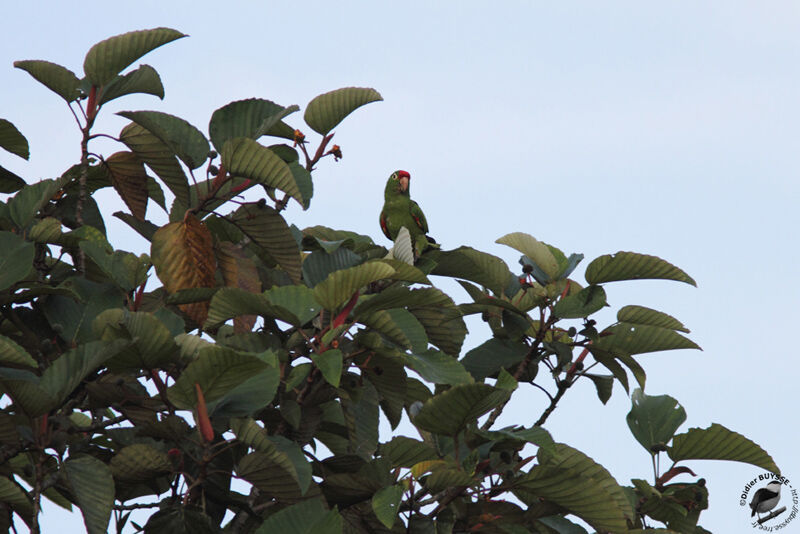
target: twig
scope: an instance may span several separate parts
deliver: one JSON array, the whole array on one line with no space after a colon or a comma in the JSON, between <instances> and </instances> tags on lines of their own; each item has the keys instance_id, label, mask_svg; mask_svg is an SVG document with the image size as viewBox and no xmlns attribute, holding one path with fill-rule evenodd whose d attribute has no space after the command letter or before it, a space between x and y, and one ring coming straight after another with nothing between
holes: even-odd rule
<instances>
[{"instance_id":1,"label":"twig","mask_svg":"<svg viewBox=\"0 0 800 534\"><path fill-rule=\"evenodd\" d=\"M175 415L175 408L169 400L167 394L166 387L164 383L161 379L156 370L151 370L150 375L154 382L159 392L160 397L165 404L169 411L171 415Z\"/></svg>"},{"instance_id":2,"label":"twig","mask_svg":"<svg viewBox=\"0 0 800 534\"><path fill-rule=\"evenodd\" d=\"M551 401L553 400L553 396L542 386L534 382L530 382L532 383L530 384L538 388L544 392Z\"/></svg>"},{"instance_id":3,"label":"twig","mask_svg":"<svg viewBox=\"0 0 800 534\"><path fill-rule=\"evenodd\" d=\"M96 432L97 430L101 430L119 423L124 421L128 419L127 417L121 415L86 427L71 427L68 431L68 433L85 432Z\"/></svg>"},{"instance_id":4,"label":"twig","mask_svg":"<svg viewBox=\"0 0 800 534\"><path fill-rule=\"evenodd\" d=\"M564 394L571 384L565 381L563 381L558 384L558 391L556 395L552 398L549 406L545 410L540 417L533 426L539 426L543 425L546 420L556 407L558 402Z\"/></svg>"},{"instance_id":5,"label":"twig","mask_svg":"<svg viewBox=\"0 0 800 534\"><path fill-rule=\"evenodd\" d=\"M160 502L153 503L145 503L125 505L114 505L113 508L114 510L123 511L141 509L152 508L156 508L160 506Z\"/></svg>"},{"instance_id":6,"label":"twig","mask_svg":"<svg viewBox=\"0 0 800 534\"><path fill-rule=\"evenodd\" d=\"M77 123L79 128L82 129L83 127L77 115L71 105L72 104L68 104L68 107L70 110Z\"/></svg>"}]
</instances>

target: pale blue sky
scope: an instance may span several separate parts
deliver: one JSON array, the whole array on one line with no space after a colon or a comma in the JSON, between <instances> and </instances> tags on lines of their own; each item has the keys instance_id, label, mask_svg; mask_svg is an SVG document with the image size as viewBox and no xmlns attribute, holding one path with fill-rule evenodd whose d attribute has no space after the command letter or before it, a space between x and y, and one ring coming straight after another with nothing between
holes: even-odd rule
<instances>
[{"instance_id":1,"label":"pale blue sky","mask_svg":"<svg viewBox=\"0 0 800 534\"><path fill-rule=\"evenodd\" d=\"M3 105L0 115L16 124L31 141L31 163L0 154L0 163L31 180L56 176L79 158L75 124L61 100L10 64L17 59L48 59L81 73L84 53L96 41L129 30L169 26L191 35L143 58L160 72L166 89L165 101L147 96L124 99L109 106L97 129L116 134L125 122L109 111L155 109L182 116L205 131L212 111L232 100L256 97L302 106L320 92L348 85L375 87L386 100L360 109L335 131L345 157L340 162L324 161L315 175L315 196L309 213L292 207L286 216L299 227L320 224L367 233L384 243L377 224L385 178L399 167L412 173L413 195L425 211L434 236L448 248L464 244L501 256L515 269L518 255L493 241L511 231L525 231L568 252L583 252L589 259L621 249L656 254L680 266L696 279L700 288L669 282L614 283L606 288L614 311L626 304L641 304L669 312L685 323L704 350L641 355L648 377L647 393L674 395L689 412L685 428L718 422L755 440L769 451L796 488L800 486L800 460L796 454L798 366L792 336L798 321L798 184L800 5L794 2L531 2L302 2L213 2L106 2L99 10L64 2L15 3L4 7L0 59ZM607 467L620 483L651 476L649 458L626 429L629 401L618 384L608 405L602 407L589 383L572 389L546 426L557 440L576 446ZM709 481L712 508L703 514L702 525L713 532L745 532L749 528L737 495L758 469L727 462L692 462L687 465ZM500 423L531 424L545 406L543 395L527 387L516 396ZM119 249L142 250L145 242L108 217L112 241ZM485 330L471 322L470 346L481 342ZM300 126L299 113L288 121ZM79 530L80 518L68 520Z\"/></svg>"}]
</instances>

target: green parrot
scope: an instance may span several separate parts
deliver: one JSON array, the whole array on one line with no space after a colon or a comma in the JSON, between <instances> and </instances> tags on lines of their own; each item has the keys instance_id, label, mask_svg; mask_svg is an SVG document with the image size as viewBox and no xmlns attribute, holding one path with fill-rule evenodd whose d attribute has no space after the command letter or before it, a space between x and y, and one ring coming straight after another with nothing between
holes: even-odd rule
<instances>
[{"instance_id":1,"label":"green parrot","mask_svg":"<svg viewBox=\"0 0 800 534\"><path fill-rule=\"evenodd\" d=\"M385 188L385 201L380 216L380 225L383 232L391 241L395 240L401 227L405 226L410 234L412 242L416 245L419 237L423 237L430 243L436 243L433 239L427 236L428 225L424 214L416 202L410 199L410 173L399 169L390 175Z\"/></svg>"}]
</instances>

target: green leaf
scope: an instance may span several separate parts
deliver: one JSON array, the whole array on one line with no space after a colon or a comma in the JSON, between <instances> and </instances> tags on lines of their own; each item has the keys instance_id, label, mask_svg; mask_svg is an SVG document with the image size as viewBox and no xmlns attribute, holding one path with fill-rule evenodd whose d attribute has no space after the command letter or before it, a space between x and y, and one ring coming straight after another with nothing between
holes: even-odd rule
<instances>
[{"instance_id":1,"label":"green leaf","mask_svg":"<svg viewBox=\"0 0 800 534\"><path fill-rule=\"evenodd\" d=\"M646 395L642 390L637 388L632 395L632 408L626 418L629 428L636 439L651 455L657 452L655 448L665 446L673 437L677 429L686 419L686 412L675 399L667 395L657 396Z\"/></svg>"},{"instance_id":2,"label":"green leaf","mask_svg":"<svg viewBox=\"0 0 800 534\"><path fill-rule=\"evenodd\" d=\"M549 432L540 426L534 426L530 428L517 428L511 427L493 431L489 431L475 430L478 434L494 441L500 441L508 439L530 443L538 446L541 450L554 451L555 444Z\"/></svg>"},{"instance_id":3,"label":"green leaf","mask_svg":"<svg viewBox=\"0 0 800 534\"><path fill-rule=\"evenodd\" d=\"M102 105L108 102L125 95L138 93L149 94L156 96L163 100L164 96L164 88L159 75L155 69L149 65L143 64L138 68L123 76L118 76L102 89L98 99L98 105Z\"/></svg>"},{"instance_id":4,"label":"green leaf","mask_svg":"<svg viewBox=\"0 0 800 534\"><path fill-rule=\"evenodd\" d=\"M62 243L62 222L52 217L47 217L40 220L32 226L28 233L29 239L38 243L52 243L57 244Z\"/></svg>"},{"instance_id":5,"label":"green leaf","mask_svg":"<svg viewBox=\"0 0 800 534\"><path fill-rule=\"evenodd\" d=\"M387 278L395 273L395 269L383 263L371 262L331 273L326 279L315 286L313 290L315 298L324 308L330 311L334 311L349 300L356 291L362 287L378 280Z\"/></svg>"},{"instance_id":6,"label":"green leaf","mask_svg":"<svg viewBox=\"0 0 800 534\"><path fill-rule=\"evenodd\" d=\"M177 504L167 504L158 511L151 515L143 528L139 527L137 532L180 534L219 534L219 528L212 523L211 517L199 509ZM131 522L138 527L136 523Z\"/></svg>"},{"instance_id":7,"label":"green leaf","mask_svg":"<svg viewBox=\"0 0 800 534\"><path fill-rule=\"evenodd\" d=\"M154 178L148 175L147 178L147 191L148 197L154 201L158 205L167 213L166 203L165 198L163 190L158 183Z\"/></svg>"},{"instance_id":8,"label":"green leaf","mask_svg":"<svg viewBox=\"0 0 800 534\"><path fill-rule=\"evenodd\" d=\"M249 138L237 137L226 142L221 151L222 163L230 175L250 179L267 187L278 189L288 194L298 202L301 206L305 206L305 199L301 196L300 190L292 172L288 165L270 149Z\"/></svg>"},{"instance_id":9,"label":"green leaf","mask_svg":"<svg viewBox=\"0 0 800 534\"><path fill-rule=\"evenodd\" d=\"M351 395L345 391L342 397L341 403L348 432L351 452L366 460L370 460L378 446L379 400L375 387L369 382L366 382L355 391L356 395Z\"/></svg>"},{"instance_id":10,"label":"green leaf","mask_svg":"<svg viewBox=\"0 0 800 534\"><path fill-rule=\"evenodd\" d=\"M369 314L364 314L359 317L358 321L380 333L393 342L405 349L409 349L416 352L424 352L428 346L428 340L422 325L413 314L402 308L376 311Z\"/></svg>"},{"instance_id":11,"label":"green leaf","mask_svg":"<svg viewBox=\"0 0 800 534\"><path fill-rule=\"evenodd\" d=\"M496 256L467 247L463 246L451 251L433 251L425 255L436 261L436 266L430 274L465 279L479 284L489 289L498 296L502 294L510 279L513 275L504 261Z\"/></svg>"},{"instance_id":12,"label":"green leaf","mask_svg":"<svg viewBox=\"0 0 800 534\"><path fill-rule=\"evenodd\" d=\"M218 290L211 300L208 319L205 326L208 330L234 317L254 314L279 319L295 326L302 326L308 320L301 320L293 311L272 303L267 296L249 292L239 288L225 287ZM304 310L298 306L298 311ZM314 302L314 306L319 306Z\"/></svg>"},{"instance_id":13,"label":"green leaf","mask_svg":"<svg viewBox=\"0 0 800 534\"><path fill-rule=\"evenodd\" d=\"M130 226L133 229L148 241L152 241L153 236L159 227L158 227L149 221L140 221L133 216L123 212L119 211L113 213L113 215Z\"/></svg>"},{"instance_id":14,"label":"green leaf","mask_svg":"<svg viewBox=\"0 0 800 534\"><path fill-rule=\"evenodd\" d=\"M84 71L89 81L93 85L101 87L112 81L118 74L138 59L154 49L187 35L169 28L156 28L147 30L135 31L115 36L95 44L88 52L84 61Z\"/></svg>"},{"instance_id":15,"label":"green leaf","mask_svg":"<svg viewBox=\"0 0 800 534\"><path fill-rule=\"evenodd\" d=\"M293 163L299 163L299 155L296 149L286 144L281 144L277 144L269 145L268 148L281 158L285 162L290 165Z\"/></svg>"},{"instance_id":16,"label":"green leaf","mask_svg":"<svg viewBox=\"0 0 800 534\"><path fill-rule=\"evenodd\" d=\"M390 459L392 467L404 467L409 468L420 462L427 460L433 460L438 458L438 454L434 448L427 444L418 440L403 436L396 436L390 442L380 445L380 455Z\"/></svg>"},{"instance_id":17,"label":"green leaf","mask_svg":"<svg viewBox=\"0 0 800 534\"><path fill-rule=\"evenodd\" d=\"M592 479L601 485L603 489L612 495L614 504L624 514L626 518L632 521L635 515L635 510L622 488L608 471L604 467L582 452L563 443L557 443L551 448L545 448L537 454L541 464L546 466L567 469L584 477Z\"/></svg>"},{"instance_id":18,"label":"green leaf","mask_svg":"<svg viewBox=\"0 0 800 534\"><path fill-rule=\"evenodd\" d=\"M330 349L320 354L312 354L311 358L320 370L325 380L334 387L339 387L343 365L343 356L341 351L337 349Z\"/></svg>"},{"instance_id":19,"label":"green leaf","mask_svg":"<svg viewBox=\"0 0 800 534\"><path fill-rule=\"evenodd\" d=\"M585 318L603 308L606 304L606 294L604 290L601 286L592 285L585 288L574 294L565 297L559 300L553 308L553 314L557 317L566 319L571 318Z\"/></svg>"},{"instance_id":20,"label":"green leaf","mask_svg":"<svg viewBox=\"0 0 800 534\"><path fill-rule=\"evenodd\" d=\"M505 369L501 369L496 380L495 385L498 389L502 389L512 391L518 389L518 381L509 373Z\"/></svg>"},{"instance_id":21,"label":"green leaf","mask_svg":"<svg viewBox=\"0 0 800 534\"><path fill-rule=\"evenodd\" d=\"M424 380L436 384L444 384L453 385L468 384L474 382L473 378L459 361L452 357L442 352L431 349L419 353L403 354L403 359L406 365L411 368L421 376Z\"/></svg>"},{"instance_id":22,"label":"green leaf","mask_svg":"<svg viewBox=\"0 0 800 534\"><path fill-rule=\"evenodd\" d=\"M13 365L14 366L22 366L36 368L38 363L25 350L12 340L4 336L0 335L0 363L3 366Z\"/></svg>"},{"instance_id":23,"label":"green leaf","mask_svg":"<svg viewBox=\"0 0 800 534\"><path fill-rule=\"evenodd\" d=\"M0 166L0 193L14 193L26 185L26 182L22 178L8 170ZM3 217L4 210L0 207L0 217Z\"/></svg>"},{"instance_id":24,"label":"green leaf","mask_svg":"<svg viewBox=\"0 0 800 534\"><path fill-rule=\"evenodd\" d=\"M9 214L12 221L19 227L24 229L31 223L37 214L65 184L69 179L63 177L53 180L43 180L35 184L25 186L13 197L8 202Z\"/></svg>"},{"instance_id":25,"label":"green leaf","mask_svg":"<svg viewBox=\"0 0 800 534\"><path fill-rule=\"evenodd\" d=\"M281 510L269 516L255 532L258 534L270 534L274 533L289 534L308 534L314 526L325 519L327 512L321 500L317 499L310 499L288 507Z\"/></svg>"},{"instance_id":26,"label":"green leaf","mask_svg":"<svg viewBox=\"0 0 800 534\"><path fill-rule=\"evenodd\" d=\"M135 123L131 123L122 129L119 139L134 152L165 184L181 204L188 207L190 199L188 180L173 151L155 135L145 128Z\"/></svg>"},{"instance_id":27,"label":"green leaf","mask_svg":"<svg viewBox=\"0 0 800 534\"><path fill-rule=\"evenodd\" d=\"M113 341L96 341L84 343L55 359L42 375L39 384L42 390L57 403L62 401L78 387L83 380L126 347L130 342L123 340Z\"/></svg>"},{"instance_id":28,"label":"green leaf","mask_svg":"<svg viewBox=\"0 0 800 534\"><path fill-rule=\"evenodd\" d=\"M90 456L80 456L82 457L66 460L63 468L70 487L84 518L84 523L89 534L106 534L115 494L115 487L111 471L105 463Z\"/></svg>"},{"instance_id":29,"label":"green leaf","mask_svg":"<svg viewBox=\"0 0 800 534\"><path fill-rule=\"evenodd\" d=\"M297 477L301 492L305 495L311 484L313 473L312 466L309 462L302 448L297 442L279 435L269 436L269 440L274 444L278 451L286 455L297 473Z\"/></svg>"},{"instance_id":30,"label":"green leaf","mask_svg":"<svg viewBox=\"0 0 800 534\"><path fill-rule=\"evenodd\" d=\"M243 206L234 212L231 217L239 229L243 232L258 246L264 249L286 272L294 283L299 283L301 275L301 257L299 248L286 221L280 213L272 208L267 206L249 204Z\"/></svg>"},{"instance_id":31,"label":"green leaf","mask_svg":"<svg viewBox=\"0 0 800 534\"><path fill-rule=\"evenodd\" d=\"M645 389L646 373L639 363L631 356L623 352L619 352L614 354L617 359L628 367L636 379L641 389Z\"/></svg>"},{"instance_id":32,"label":"green leaf","mask_svg":"<svg viewBox=\"0 0 800 534\"><path fill-rule=\"evenodd\" d=\"M326 135L346 117L356 109L368 103L383 100L380 94L373 89L369 88L348 87L332 91L318 96L311 100L306 108L304 119L311 128L321 135Z\"/></svg>"},{"instance_id":33,"label":"green leaf","mask_svg":"<svg viewBox=\"0 0 800 534\"><path fill-rule=\"evenodd\" d=\"M678 434L673 437L672 446L667 448L667 455L674 461L693 459L706 459L725 460L741 462L763 468L775 474L780 474L780 470L768 453L758 445L744 436L728 429L721 425L715 423L705 429L693 428L682 434Z\"/></svg>"},{"instance_id":34,"label":"green leaf","mask_svg":"<svg viewBox=\"0 0 800 534\"><path fill-rule=\"evenodd\" d=\"M411 289L405 286L396 285L388 288L377 294L361 296L353 312L356 317L379 310L407 307L435 307L439 306L452 307L454 302L442 291L426 289Z\"/></svg>"},{"instance_id":35,"label":"green leaf","mask_svg":"<svg viewBox=\"0 0 800 534\"><path fill-rule=\"evenodd\" d=\"M33 515L33 505L31 500L24 490L20 486L10 479L0 475L0 502L8 505L30 526Z\"/></svg>"},{"instance_id":36,"label":"green leaf","mask_svg":"<svg viewBox=\"0 0 800 534\"><path fill-rule=\"evenodd\" d=\"M286 124L282 122L282 119L300 109L298 105L291 105L265 118L254 135L256 139L264 135L289 138L287 135L290 130L293 134L293 130Z\"/></svg>"},{"instance_id":37,"label":"green leaf","mask_svg":"<svg viewBox=\"0 0 800 534\"><path fill-rule=\"evenodd\" d=\"M29 146L27 140L22 133L18 130L14 124L9 121L4 119L0 119L0 147L24 159L29 159Z\"/></svg>"},{"instance_id":38,"label":"green leaf","mask_svg":"<svg viewBox=\"0 0 800 534\"><path fill-rule=\"evenodd\" d=\"M400 503L402 499L404 490L402 485L394 485L383 488L374 494L371 500L372 509L378 519L386 528L391 529L396 519Z\"/></svg>"},{"instance_id":39,"label":"green leaf","mask_svg":"<svg viewBox=\"0 0 800 534\"><path fill-rule=\"evenodd\" d=\"M528 234L520 232L515 232L506 235L496 240L496 243L504 244L519 251L535 263L550 279L550 281L557 279L561 270L559 263L549 246L537 240Z\"/></svg>"},{"instance_id":40,"label":"green leaf","mask_svg":"<svg viewBox=\"0 0 800 534\"><path fill-rule=\"evenodd\" d=\"M148 481L160 475L170 472L173 467L167 455L151 446L143 443L137 443L123 448L111 458L109 465L115 479L131 483Z\"/></svg>"},{"instance_id":41,"label":"green leaf","mask_svg":"<svg viewBox=\"0 0 800 534\"><path fill-rule=\"evenodd\" d=\"M39 416L50 411L60 401L51 396L39 386L40 378L32 372L8 368L0 368L0 382L4 391L13 401L15 405L19 407L31 418Z\"/></svg>"},{"instance_id":42,"label":"green leaf","mask_svg":"<svg viewBox=\"0 0 800 534\"><path fill-rule=\"evenodd\" d=\"M366 263L383 263L395 269L395 272L387 279L407 282L431 285L431 282L420 269L396 259L386 258L376 259L370 260Z\"/></svg>"},{"instance_id":43,"label":"green leaf","mask_svg":"<svg viewBox=\"0 0 800 534\"><path fill-rule=\"evenodd\" d=\"M191 169L196 169L206 161L210 149L209 144L204 135L195 127L183 119L172 115L156 111L123 111L116 114L126 118L146 129L161 141Z\"/></svg>"},{"instance_id":44,"label":"green leaf","mask_svg":"<svg viewBox=\"0 0 800 534\"><path fill-rule=\"evenodd\" d=\"M361 374L374 386L380 397L380 406L393 429L395 429L402 419L403 412L406 402L408 377L402 360L399 356L400 351L389 351L383 349L380 341L374 345L378 351L370 356L359 356L355 362L366 367ZM363 340L363 335L358 337Z\"/></svg>"},{"instance_id":45,"label":"green leaf","mask_svg":"<svg viewBox=\"0 0 800 534\"><path fill-rule=\"evenodd\" d=\"M250 418L231 419L231 429L239 441L259 452L266 456L272 464L278 466L280 470L289 475L299 486L302 492L306 491L311 481L311 472L310 465L305 459L303 453L299 451L300 456L296 457L299 447L293 442L284 442L280 440L280 436L268 436L265 430ZM302 479L299 472L303 473Z\"/></svg>"},{"instance_id":46,"label":"green leaf","mask_svg":"<svg viewBox=\"0 0 800 534\"><path fill-rule=\"evenodd\" d=\"M610 491L605 480L586 477L570 469L549 466L537 465L516 485L515 493L525 502L531 505L538 504L544 499L564 508L577 516L599 531L608 532L628 532L627 523L623 510L614 505L614 496Z\"/></svg>"},{"instance_id":47,"label":"green leaf","mask_svg":"<svg viewBox=\"0 0 800 534\"><path fill-rule=\"evenodd\" d=\"M462 486L469 486L474 484L473 477L467 472L455 466L448 466L442 468L434 469L425 482L426 487L432 492L437 493L452 488Z\"/></svg>"},{"instance_id":48,"label":"green leaf","mask_svg":"<svg viewBox=\"0 0 800 534\"><path fill-rule=\"evenodd\" d=\"M427 431L448 436L454 436L464 429L466 425L508 399L510 392L498 389L485 384L468 384L455 386L448 390L433 397L424 403L420 411L412 421L415 426Z\"/></svg>"},{"instance_id":49,"label":"green leaf","mask_svg":"<svg viewBox=\"0 0 800 534\"><path fill-rule=\"evenodd\" d=\"M116 283L119 288L126 292L134 290L147 280L147 272L149 268L150 260L146 255L139 256L123 251L112 251L106 247L107 243L85 240L79 243L80 247L88 257L98 265L108 277Z\"/></svg>"},{"instance_id":50,"label":"green leaf","mask_svg":"<svg viewBox=\"0 0 800 534\"><path fill-rule=\"evenodd\" d=\"M617 314L617 320L621 323L626 323L642 325L648 325L680 331L686 333L691 332L679 321L670 315L646 307L633 305L629 305L621 308Z\"/></svg>"},{"instance_id":51,"label":"green leaf","mask_svg":"<svg viewBox=\"0 0 800 534\"><path fill-rule=\"evenodd\" d=\"M605 405L612 395L614 376L600 375L588 373L583 374L592 381L596 388L598 397L604 405Z\"/></svg>"},{"instance_id":52,"label":"green leaf","mask_svg":"<svg viewBox=\"0 0 800 534\"><path fill-rule=\"evenodd\" d=\"M572 522L560 515L553 515L546 517L540 518L536 520L539 523L543 524L557 534L588 534L588 531L579 525ZM642 530L640 531L634 531L638 534L651 534L651 530ZM664 534L669 534L668 532Z\"/></svg>"},{"instance_id":53,"label":"green leaf","mask_svg":"<svg viewBox=\"0 0 800 534\"><path fill-rule=\"evenodd\" d=\"M329 511L322 519L318 520L308 532L308 534L341 534L343 531L343 517L339 514L338 510L335 508Z\"/></svg>"},{"instance_id":54,"label":"green leaf","mask_svg":"<svg viewBox=\"0 0 800 534\"><path fill-rule=\"evenodd\" d=\"M597 348L615 353L624 353L629 355L677 349L700 349L700 347L692 341L671 329L654 326L625 323L619 323L603 330L603 336L594 344Z\"/></svg>"},{"instance_id":55,"label":"green leaf","mask_svg":"<svg viewBox=\"0 0 800 534\"><path fill-rule=\"evenodd\" d=\"M273 401L280 381L280 371L272 366L251 377L229 391L221 398L208 404L209 415L213 417L237 417L248 416L260 411Z\"/></svg>"},{"instance_id":56,"label":"green leaf","mask_svg":"<svg viewBox=\"0 0 800 534\"><path fill-rule=\"evenodd\" d=\"M492 338L467 353L461 361L464 368L478 381L482 381L487 377L495 375L501 369L508 368L521 362L530 348L522 343L503 338Z\"/></svg>"},{"instance_id":57,"label":"green leaf","mask_svg":"<svg viewBox=\"0 0 800 534\"><path fill-rule=\"evenodd\" d=\"M455 305L451 298L438 289L434 288L425 288L416 291L428 293L432 300L437 300L437 305L409 305L408 309L414 314L424 327L430 343L452 356L458 356L465 338L467 331L461 312ZM421 293L419 297L423 297L425 293Z\"/></svg>"},{"instance_id":58,"label":"green leaf","mask_svg":"<svg viewBox=\"0 0 800 534\"><path fill-rule=\"evenodd\" d=\"M217 151L221 153L226 141L239 137L255 139L265 134L272 135L279 133L279 129L275 127L283 117L298 109L296 106L284 107L265 99L249 99L232 102L214 111L209 124L209 133L211 141ZM275 118L279 119L272 126L261 132L262 126L269 126L268 122L272 122Z\"/></svg>"},{"instance_id":59,"label":"green leaf","mask_svg":"<svg viewBox=\"0 0 800 534\"><path fill-rule=\"evenodd\" d=\"M291 323L300 326L304 325L318 314L321 308L314 298L313 291L305 286L293 286L276 286L264 292L264 296L274 305L287 310L297 317L297 323Z\"/></svg>"},{"instance_id":60,"label":"green leaf","mask_svg":"<svg viewBox=\"0 0 800 534\"><path fill-rule=\"evenodd\" d=\"M648 255L631 252L619 252L612 255L603 255L592 261L587 267L585 277L590 284L596 284L614 281L642 279L664 279L684 282L696 286L696 282L682 270L666 261L655 256Z\"/></svg>"},{"instance_id":61,"label":"green leaf","mask_svg":"<svg viewBox=\"0 0 800 534\"><path fill-rule=\"evenodd\" d=\"M68 103L75 101L80 95L79 87L81 82L76 75L70 70L60 65L50 62L41 60L14 61L14 67L24 70L30 74L35 79L60 96Z\"/></svg>"},{"instance_id":62,"label":"green leaf","mask_svg":"<svg viewBox=\"0 0 800 534\"><path fill-rule=\"evenodd\" d=\"M323 250L314 251L303 259L302 266L303 278L305 282L309 287L313 288L330 274L335 271L348 268L359 264L363 262L363 258L353 252L349 249L343 247L339 247L330 252Z\"/></svg>"},{"instance_id":63,"label":"green leaf","mask_svg":"<svg viewBox=\"0 0 800 534\"><path fill-rule=\"evenodd\" d=\"M310 202L313 195L313 180L310 172L296 162L290 162L288 165L299 190L300 194L303 199L303 209L306 210L310 207Z\"/></svg>"},{"instance_id":64,"label":"green leaf","mask_svg":"<svg viewBox=\"0 0 800 534\"><path fill-rule=\"evenodd\" d=\"M211 299L221 288L217 287L193 287L191 288L179 290L165 298L165 302L168 304L188 304L207 301Z\"/></svg>"},{"instance_id":65,"label":"green leaf","mask_svg":"<svg viewBox=\"0 0 800 534\"><path fill-rule=\"evenodd\" d=\"M74 277L64 282L59 286L71 290L81 298L83 302L77 302L71 298L59 295L50 295L43 304L42 308L49 322L58 332L61 337L69 343L75 342L79 343L96 339L92 327L92 321L102 312L108 309L122 307L125 302L124 294L115 286L108 284L98 284L84 278ZM55 327L60 324L60 328Z\"/></svg>"},{"instance_id":66,"label":"green leaf","mask_svg":"<svg viewBox=\"0 0 800 534\"><path fill-rule=\"evenodd\" d=\"M3 253L0 257L0 290L4 290L16 283L25 278L32 269L32 264L35 253L35 248L33 243L26 241L15 233L9 232L0 232L0 249Z\"/></svg>"},{"instance_id":67,"label":"green leaf","mask_svg":"<svg viewBox=\"0 0 800 534\"><path fill-rule=\"evenodd\" d=\"M303 236L303 246L313 250L323 248L318 240L322 240L333 243L338 241L342 241L341 245L351 249L357 253L362 253L377 246L369 236L343 230L336 230L323 226L319 225L317 226L309 227L302 230Z\"/></svg>"},{"instance_id":68,"label":"green leaf","mask_svg":"<svg viewBox=\"0 0 800 534\"><path fill-rule=\"evenodd\" d=\"M297 480L297 475L293 466L289 462L285 454L280 453L276 454L262 451L255 451L243 457L239 462L236 471L239 476L256 486L265 497L271 497L280 500L297 500L303 496Z\"/></svg>"},{"instance_id":69,"label":"green leaf","mask_svg":"<svg viewBox=\"0 0 800 534\"><path fill-rule=\"evenodd\" d=\"M195 383L199 384L204 394L206 402L210 403L224 396L230 391L253 376L265 370L269 366L254 355L239 353L230 349L218 346L201 349L196 360L190 363L172 387L168 391L169 400L177 407L183 409L193 408L196 404Z\"/></svg>"},{"instance_id":70,"label":"green leaf","mask_svg":"<svg viewBox=\"0 0 800 534\"><path fill-rule=\"evenodd\" d=\"M176 363L179 359L180 350L170 330L155 315L145 312L133 312L118 308L104 311L95 318L92 325L94 330L104 339L128 339L133 341L133 345L108 363L115 371L124 370L155 369L166 366L171 363Z\"/></svg>"}]
</instances>

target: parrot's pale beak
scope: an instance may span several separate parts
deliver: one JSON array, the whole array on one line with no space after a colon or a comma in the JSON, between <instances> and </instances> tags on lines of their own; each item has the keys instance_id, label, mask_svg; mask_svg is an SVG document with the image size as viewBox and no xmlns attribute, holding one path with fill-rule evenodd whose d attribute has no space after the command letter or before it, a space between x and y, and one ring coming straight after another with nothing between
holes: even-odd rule
<instances>
[{"instance_id":1,"label":"parrot's pale beak","mask_svg":"<svg viewBox=\"0 0 800 534\"><path fill-rule=\"evenodd\" d=\"M406 192L408 190L409 186L409 177L403 176L399 178L400 186L400 188L402 192Z\"/></svg>"}]
</instances>

